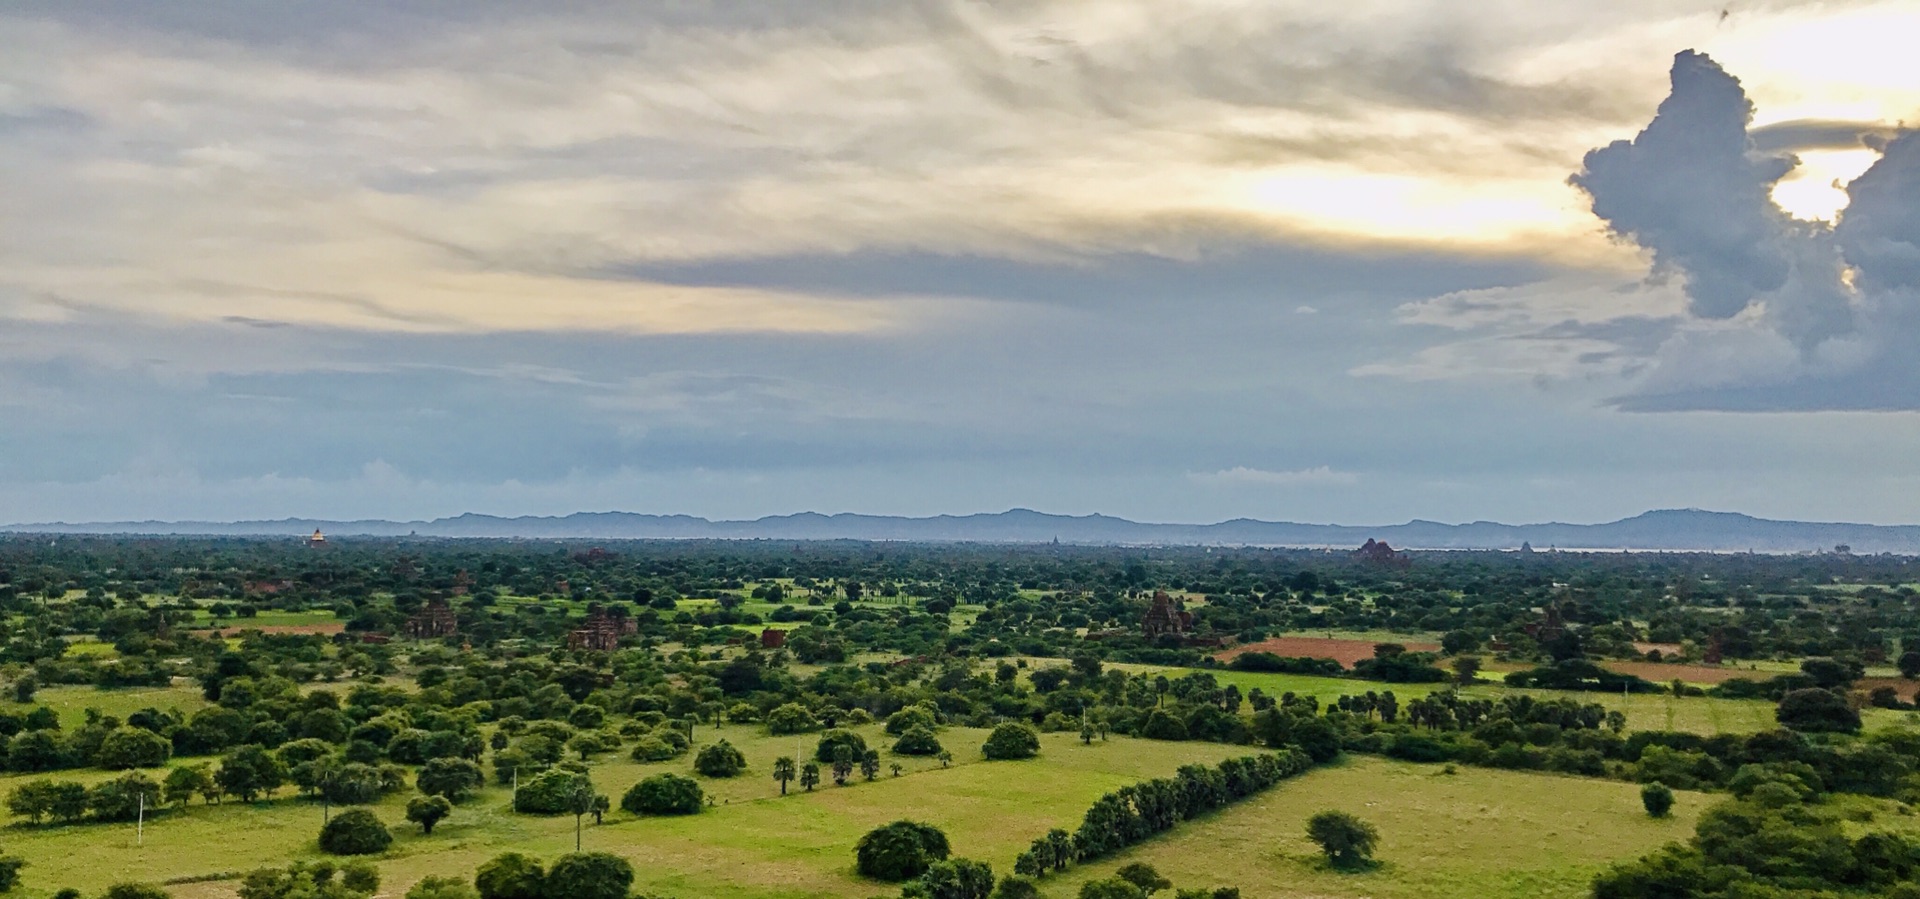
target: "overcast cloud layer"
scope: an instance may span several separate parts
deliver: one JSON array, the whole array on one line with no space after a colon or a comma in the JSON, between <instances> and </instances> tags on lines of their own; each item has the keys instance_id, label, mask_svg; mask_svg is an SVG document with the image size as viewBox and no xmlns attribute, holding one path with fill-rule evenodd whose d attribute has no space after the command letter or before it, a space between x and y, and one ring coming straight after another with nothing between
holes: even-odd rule
<instances>
[{"instance_id":1,"label":"overcast cloud layer","mask_svg":"<svg viewBox=\"0 0 1920 899\"><path fill-rule=\"evenodd\" d=\"M1920 14L1908 3L1493 2L1463 18L1456 3L838 3L757 5L457 2L124 2L8 3L0 30L0 521L547 513L614 508L738 518L800 510L922 514L1026 507L1160 520L1608 519L1654 507L1705 506L1779 517L1920 521L1920 362L1920 136L1920 72L1906 62Z\"/></svg>"}]
</instances>

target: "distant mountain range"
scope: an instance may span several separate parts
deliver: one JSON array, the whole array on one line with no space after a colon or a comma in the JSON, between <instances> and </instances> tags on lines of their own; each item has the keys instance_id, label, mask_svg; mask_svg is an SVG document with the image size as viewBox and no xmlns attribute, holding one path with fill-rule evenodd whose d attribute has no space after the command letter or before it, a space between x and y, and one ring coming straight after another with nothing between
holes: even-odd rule
<instances>
[{"instance_id":1,"label":"distant mountain range","mask_svg":"<svg viewBox=\"0 0 1920 899\"><path fill-rule=\"evenodd\" d=\"M473 514L423 521L285 519L276 521L47 523L0 526L0 532L34 533L242 536L297 536L318 530L333 536L411 536L448 538L849 540L922 542L1061 543L1088 545L1211 545L1309 547L1352 547L1372 537L1406 549L1516 549L1527 543L1536 548L1797 553L1848 547L1855 553L1920 554L1920 527L1768 520L1740 514L1689 509L1651 511L1628 519L1592 525L1556 523L1513 525L1485 521L1454 525L1422 520L1387 526L1348 526L1237 519L1206 525L1143 523L1104 515L1064 516L1017 509L1001 513L917 518L872 515L804 513L739 521L622 512L578 513L560 517L503 517Z\"/></svg>"}]
</instances>

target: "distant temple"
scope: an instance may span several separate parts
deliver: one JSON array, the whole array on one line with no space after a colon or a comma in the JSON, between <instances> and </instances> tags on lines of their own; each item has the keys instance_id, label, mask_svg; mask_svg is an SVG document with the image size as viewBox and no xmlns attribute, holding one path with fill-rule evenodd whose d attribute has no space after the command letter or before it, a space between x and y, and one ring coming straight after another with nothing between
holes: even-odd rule
<instances>
[{"instance_id":1,"label":"distant temple","mask_svg":"<svg viewBox=\"0 0 1920 899\"><path fill-rule=\"evenodd\" d=\"M1358 561L1381 566L1404 568L1410 566L1410 557L1405 553L1394 550L1387 542L1369 538L1353 555Z\"/></svg>"},{"instance_id":2,"label":"distant temple","mask_svg":"<svg viewBox=\"0 0 1920 899\"><path fill-rule=\"evenodd\" d=\"M621 637L637 633L637 622L625 615L615 615L597 606L591 608L588 616L582 627L571 631L568 636L568 648L603 652L615 650Z\"/></svg>"},{"instance_id":3,"label":"distant temple","mask_svg":"<svg viewBox=\"0 0 1920 899\"><path fill-rule=\"evenodd\" d=\"M327 547L327 539L320 529L316 529L306 542L309 548L319 549Z\"/></svg>"},{"instance_id":4,"label":"distant temple","mask_svg":"<svg viewBox=\"0 0 1920 899\"><path fill-rule=\"evenodd\" d=\"M423 607L406 621L404 629L407 636L414 639L435 639L454 636L458 633L457 621L453 609L445 599L435 598L427 601Z\"/></svg>"},{"instance_id":5,"label":"distant temple","mask_svg":"<svg viewBox=\"0 0 1920 899\"><path fill-rule=\"evenodd\" d=\"M1150 639L1165 635L1184 636L1192 628L1193 618L1191 613L1177 607L1173 599L1163 591L1156 591L1151 604L1142 621L1143 632Z\"/></svg>"}]
</instances>

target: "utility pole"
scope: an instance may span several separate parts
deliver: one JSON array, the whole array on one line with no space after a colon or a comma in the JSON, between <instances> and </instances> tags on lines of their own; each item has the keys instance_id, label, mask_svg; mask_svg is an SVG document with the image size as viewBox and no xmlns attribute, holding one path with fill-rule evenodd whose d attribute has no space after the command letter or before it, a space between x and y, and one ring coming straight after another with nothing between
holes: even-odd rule
<instances>
[{"instance_id":1,"label":"utility pole","mask_svg":"<svg viewBox=\"0 0 1920 899\"><path fill-rule=\"evenodd\" d=\"M143 846L144 818L144 790L138 794L138 807L137 818L136 841L136 846Z\"/></svg>"}]
</instances>

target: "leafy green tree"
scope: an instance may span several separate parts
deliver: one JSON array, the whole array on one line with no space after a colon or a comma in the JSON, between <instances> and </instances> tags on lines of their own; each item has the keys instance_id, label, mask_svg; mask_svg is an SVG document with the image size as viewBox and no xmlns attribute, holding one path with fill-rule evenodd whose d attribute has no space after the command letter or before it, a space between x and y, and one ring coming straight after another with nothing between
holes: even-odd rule
<instances>
[{"instance_id":1,"label":"leafy green tree","mask_svg":"<svg viewBox=\"0 0 1920 899\"><path fill-rule=\"evenodd\" d=\"M430 835L435 825L448 816L454 807L443 795L420 795L409 800L405 811L406 819L421 826L424 835Z\"/></svg>"},{"instance_id":2,"label":"leafy green tree","mask_svg":"<svg viewBox=\"0 0 1920 899\"><path fill-rule=\"evenodd\" d=\"M151 884L141 883L118 883L109 887L102 895L101 899L170 899L169 894L162 888Z\"/></svg>"},{"instance_id":3,"label":"leafy green tree","mask_svg":"<svg viewBox=\"0 0 1920 899\"><path fill-rule=\"evenodd\" d=\"M1783 726L1796 731L1810 733L1857 733L1861 726L1861 718L1843 696L1830 690L1814 688L1789 691L1780 700L1776 708L1776 720Z\"/></svg>"},{"instance_id":4,"label":"leafy green tree","mask_svg":"<svg viewBox=\"0 0 1920 899\"><path fill-rule=\"evenodd\" d=\"M843 745L853 753L852 758L856 760L864 754L868 747L863 737L851 731L842 729L834 729L823 733L816 747L815 760L822 763L831 763L835 761L837 749Z\"/></svg>"},{"instance_id":5,"label":"leafy green tree","mask_svg":"<svg viewBox=\"0 0 1920 899\"><path fill-rule=\"evenodd\" d=\"M1907 650L1898 657L1896 665L1902 677L1909 679L1920 678L1920 651Z\"/></svg>"},{"instance_id":6,"label":"leafy green tree","mask_svg":"<svg viewBox=\"0 0 1920 899\"><path fill-rule=\"evenodd\" d=\"M1145 899L1146 894L1137 886L1127 881L1114 877L1101 880L1090 881L1083 884L1077 894L1078 899Z\"/></svg>"},{"instance_id":7,"label":"leafy green tree","mask_svg":"<svg viewBox=\"0 0 1920 899\"><path fill-rule=\"evenodd\" d=\"M1378 832L1373 826L1346 812L1331 810L1318 813L1310 818L1306 829L1308 838L1321 847L1323 853L1333 866L1348 869L1362 867L1369 863L1379 840Z\"/></svg>"},{"instance_id":8,"label":"leafy green tree","mask_svg":"<svg viewBox=\"0 0 1920 899\"><path fill-rule=\"evenodd\" d=\"M21 871L27 866L27 861L17 856L0 856L0 893L10 892L19 884Z\"/></svg>"},{"instance_id":9,"label":"leafy green tree","mask_svg":"<svg viewBox=\"0 0 1920 899\"><path fill-rule=\"evenodd\" d=\"M992 899L1040 899L1040 893L1037 886L1030 880L1022 876L1015 875L1001 878L992 894Z\"/></svg>"},{"instance_id":10,"label":"leafy green tree","mask_svg":"<svg viewBox=\"0 0 1920 899\"><path fill-rule=\"evenodd\" d=\"M404 899L478 899L478 894L473 886L458 878L437 876L427 876L420 880L404 894Z\"/></svg>"},{"instance_id":11,"label":"leafy green tree","mask_svg":"<svg viewBox=\"0 0 1920 899\"><path fill-rule=\"evenodd\" d=\"M53 817L65 822L71 823L77 821L85 815L88 806L89 792L82 784L71 782L57 782L52 785L50 795L50 811Z\"/></svg>"},{"instance_id":12,"label":"leafy green tree","mask_svg":"<svg viewBox=\"0 0 1920 899\"><path fill-rule=\"evenodd\" d=\"M820 727L817 719L806 707L796 703L787 703L776 708L767 715L766 722L770 733L774 735L784 735L810 732Z\"/></svg>"},{"instance_id":13,"label":"leafy green tree","mask_svg":"<svg viewBox=\"0 0 1920 899\"><path fill-rule=\"evenodd\" d=\"M536 814L557 814L570 813L574 805L574 797L585 791L590 793L592 789L591 779L585 774L562 769L552 769L534 776L531 780L523 779L514 798L514 807L517 812Z\"/></svg>"},{"instance_id":14,"label":"leafy green tree","mask_svg":"<svg viewBox=\"0 0 1920 899\"><path fill-rule=\"evenodd\" d=\"M1674 792L1663 783L1649 783L1642 787L1640 794L1645 809L1648 815L1655 818L1663 818L1669 814L1675 800Z\"/></svg>"},{"instance_id":15,"label":"leafy green tree","mask_svg":"<svg viewBox=\"0 0 1920 899\"><path fill-rule=\"evenodd\" d=\"M703 808L704 796L699 783L690 778L668 773L661 773L649 777L637 783L624 794L620 804L622 809L635 815L682 815L699 813Z\"/></svg>"},{"instance_id":16,"label":"leafy green tree","mask_svg":"<svg viewBox=\"0 0 1920 899\"><path fill-rule=\"evenodd\" d=\"M695 770L702 775L713 778L728 778L736 776L745 771L746 761L743 754L728 741L723 738L702 748L695 758Z\"/></svg>"},{"instance_id":17,"label":"leafy green tree","mask_svg":"<svg viewBox=\"0 0 1920 899\"><path fill-rule=\"evenodd\" d=\"M1136 886L1147 895L1172 887L1171 881L1161 875L1151 866L1142 862L1134 862L1123 866L1115 872L1114 876Z\"/></svg>"},{"instance_id":18,"label":"leafy green tree","mask_svg":"<svg viewBox=\"0 0 1920 899\"><path fill-rule=\"evenodd\" d=\"M523 854L510 852L499 855L480 866L475 875L474 884L481 899L542 899L545 895L546 872L539 862Z\"/></svg>"},{"instance_id":19,"label":"leafy green tree","mask_svg":"<svg viewBox=\"0 0 1920 899\"><path fill-rule=\"evenodd\" d=\"M55 785L51 780L41 779L23 783L13 789L8 797L8 807L10 812L17 816L27 818L31 823L39 824L53 812Z\"/></svg>"},{"instance_id":20,"label":"leafy green tree","mask_svg":"<svg viewBox=\"0 0 1920 899\"><path fill-rule=\"evenodd\" d=\"M856 847L856 868L863 876L886 881L898 882L921 876L934 862L946 859L951 851L945 834L931 825L907 820L900 820L870 831L861 838Z\"/></svg>"},{"instance_id":21,"label":"leafy green tree","mask_svg":"<svg viewBox=\"0 0 1920 899\"><path fill-rule=\"evenodd\" d=\"M844 786L855 766L856 752L852 746L845 744L839 744L834 747L834 755L831 766L831 774L837 786Z\"/></svg>"},{"instance_id":22,"label":"leafy green tree","mask_svg":"<svg viewBox=\"0 0 1920 899\"><path fill-rule=\"evenodd\" d=\"M994 888L995 879L990 866L984 863L962 858L953 858L932 863L924 873L904 887L901 894L904 899L988 899Z\"/></svg>"},{"instance_id":23,"label":"leafy green tree","mask_svg":"<svg viewBox=\"0 0 1920 899\"><path fill-rule=\"evenodd\" d=\"M87 803L96 819L104 821L131 821L139 815L141 808L154 809L159 807L161 792L159 784L142 774L130 773L117 778L99 783L87 791Z\"/></svg>"},{"instance_id":24,"label":"leafy green tree","mask_svg":"<svg viewBox=\"0 0 1920 899\"><path fill-rule=\"evenodd\" d=\"M1039 741L1037 733L1030 727L1024 724L1010 722L997 725L981 749L988 760L1010 760L1031 758L1039 752Z\"/></svg>"},{"instance_id":25,"label":"leafy green tree","mask_svg":"<svg viewBox=\"0 0 1920 899\"><path fill-rule=\"evenodd\" d=\"M902 734L892 748L893 753L915 756L932 756L942 752L943 748L932 729L916 725Z\"/></svg>"},{"instance_id":26,"label":"leafy green tree","mask_svg":"<svg viewBox=\"0 0 1920 899\"><path fill-rule=\"evenodd\" d=\"M885 724L885 732L890 735L901 736L917 727L926 729L931 732L939 726L934 714L925 707L916 705L901 709L888 717Z\"/></svg>"},{"instance_id":27,"label":"leafy green tree","mask_svg":"<svg viewBox=\"0 0 1920 899\"><path fill-rule=\"evenodd\" d=\"M251 802L263 794L269 795L287 781L287 768L275 757L259 745L246 745L238 748L222 759L214 777L216 784L227 794L235 796L246 802Z\"/></svg>"},{"instance_id":28,"label":"leafy green tree","mask_svg":"<svg viewBox=\"0 0 1920 899\"><path fill-rule=\"evenodd\" d=\"M801 768L799 781L804 790L811 792L820 782L821 769L816 762L808 761Z\"/></svg>"},{"instance_id":29,"label":"leafy green tree","mask_svg":"<svg viewBox=\"0 0 1920 899\"><path fill-rule=\"evenodd\" d=\"M554 862L547 874L543 892L544 899L626 899L634 877L633 869L626 860L616 855L600 852L577 852L563 856Z\"/></svg>"},{"instance_id":30,"label":"leafy green tree","mask_svg":"<svg viewBox=\"0 0 1920 899\"><path fill-rule=\"evenodd\" d=\"M859 766L863 777L870 782L876 778L880 768L880 759L878 751L869 749L862 758Z\"/></svg>"},{"instance_id":31,"label":"leafy green tree","mask_svg":"<svg viewBox=\"0 0 1920 899\"><path fill-rule=\"evenodd\" d=\"M171 745L166 739L151 731L140 728L123 726L106 735L95 755L96 765L109 770L158 767L165 764L171 754Z\"/></svg>"},{"instance_id":32,"label":"leafy green tree","mask_svg":"<svg viewBox=\"0 0 1920 899\"><path fill-rule=\"evenodd\" d=\"M781 795L786 795L788 783L796 778L798 774L793 757L787 756L781 756L774 761L773 768L773 776L779 784Z\"/></svg>"},{"instance_id":33,"label":"leafy green tree","mask_svg":"<svg viewBox=\"0 0 1920 899\"><path fill-rule=\"evenodd\" d=\"M437 758L429 761L422 767L416 778L416 786L423 793L443 797L453 803L461 802L478 791L484 783L484 776L479 765L467 759L451 758Z\"/></svg>"},{"instance_id":34,"label":"leafy green tree","mask_svg":"<svg viewBox=\"0 0 1920 899\"><path fill-rule=\"evenodd\" d=\"M392 835L375 814L367 809L351 809L333 817L321 830L319 844L323 851L338 855L363 855L383 852L391 845Z\"/></svg>"},{"instance_id":35,"label":"leafy green tree","mask_svg":"<svg viewBox=\"0 0 1920 899\"><path fill-rule=\"evenodd\" d=\"M350 861L340 867L341 884L351 891L369 895L378 892L380 884L379 869L372 864L364 861Z\"/></svg>"}]
</instances>

